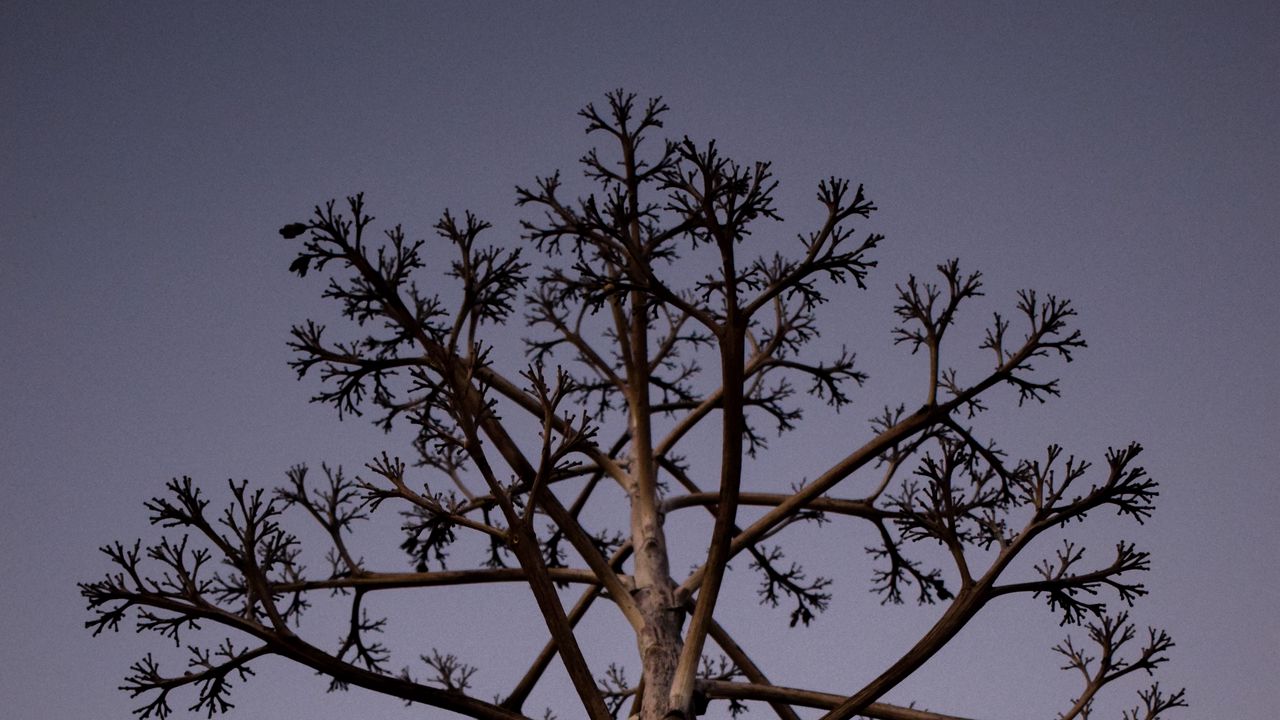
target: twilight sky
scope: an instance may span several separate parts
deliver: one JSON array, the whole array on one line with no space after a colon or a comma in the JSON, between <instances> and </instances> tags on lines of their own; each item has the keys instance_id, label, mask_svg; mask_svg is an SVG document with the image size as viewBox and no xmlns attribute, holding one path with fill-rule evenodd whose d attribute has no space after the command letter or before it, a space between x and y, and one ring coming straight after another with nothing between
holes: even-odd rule
<instances>
[{"instance_id":1,"label":"twilight sky","mask_svg":"<svg viewBox=\"0 0 1280 720\"><path fill-rule=\"evenodd\" d=\"M826 316L825 338L857 350L873 380L829 429L778 441L760 476L799 466L865 436L866 420L886 402L919 402L919 367L890 345L892 285L953 256L986 274L988 296L967 311L974 322L1012 306L1014 290L1028 286L1074 298L1090 347L1062 370L1064 397L1041 407L996 409L991 431L1029 453L1052 441L1097 461L1108 446L1141 440L1145 465L1164 488L1154 520L1124 534L1155 554L1149 596L1133 610L1136 621L1168 628L1178 642L1161 684L1188 687L1193 708L1170 717L1269 717L1280 704L1280 621L1275 610L1280 534L1280 305L1273 282L1280 265L1280 6L1264 2L913 4L699 4L377 4L24 2L0 5L0 337L4 338L0 425L0 621L3 715L14 718L127 718L135 703L115 689L130 662L162 644L127 632L91 640L76 585L109 569L98 545L150 535L142 503L174 475L191 475L215 492L229 476L273 487L292 463L360 465L382 449L409 452L369 426L305 402L318 385L294 380L284 342L291 323L330 313L317 284L287 274L291 248L275 232L325 199L365 190L372 214L423 238L443 208L471 209L495 223L490 242L519 242L513 187L560 167L568 173L590 144L574 111L616 86L668 100L668 133L718 141L731 157L774 161L784 240L817 218L815 182L832 174L863 183L881 210L866 227L888 235L868 292L842 294ZM1053 717L1077 688L1049 649L1063 634L1041 602L1024 599L993 608L894 698L980 718ZM811 629L786 632L786 613L756 611L749 577L736 584L750 643L777 680L839 691L898 655L929 612L877 606L861 570L838 572L837 602ZM540 638L520 636L517 621L477 631L494 612L534 621L523 595L513 612L487 594L456 593L429 601L457 605L460 619L412 626L403 632L479 666L478 685L497 694ZM239 717L342 719L361 708L385 718L423 715L361 692L325 696L323 681L280 662L259 662L256 676L235 695ZM861 539L837 548L827 535L813 557L862 567ZM1099 703L1100 717L1115 717L1134 700L1129 686ZM590 656L601 665L632 651L628 642ZM565 706L550 690L529 705Z\"/></svg>"}]
</instances>

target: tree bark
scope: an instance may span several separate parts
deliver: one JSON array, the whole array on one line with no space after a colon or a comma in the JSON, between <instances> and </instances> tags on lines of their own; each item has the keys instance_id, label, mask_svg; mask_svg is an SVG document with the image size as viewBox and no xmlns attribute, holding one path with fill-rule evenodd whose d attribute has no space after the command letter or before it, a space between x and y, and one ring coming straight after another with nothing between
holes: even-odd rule
<instances>
[{"instance_id":1,"label":"tree bark","mask_svg":"<svg viewBox=\"0 0 1280 720\"><path fill-rule=\"evenodd\" d=\"M676 585L670 575L668 552L664 530L664 516L657 497L657 468L652 452L652 430L648 390L647 323L643 308L644 299L637 295L632 302L640 307L632 310L631 335L632 355L628 364L632 443L631 522L632 542L635 549L634 576L636 585L635 600L643 620L637 638L642 667L643 691L640 710L641 720L663 720L669 711L669 693L683 645L681 633L684 611L676 596Z\"/></svg>"}]
</instances>

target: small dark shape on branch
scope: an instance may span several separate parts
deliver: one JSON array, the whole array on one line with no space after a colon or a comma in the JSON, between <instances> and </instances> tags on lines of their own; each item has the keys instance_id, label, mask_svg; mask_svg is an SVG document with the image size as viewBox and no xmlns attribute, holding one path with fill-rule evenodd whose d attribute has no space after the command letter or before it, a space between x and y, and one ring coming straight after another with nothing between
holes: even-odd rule
<instances>
[{"instance_id":1,"label":"small dark shape on branch","mask_svg":"<svg viewBox=\"0 0 1280 720\"><path fill-rule=\"evenodd\" d=\"M309 229L309 225L302 223L291 223L281 228L279 232L282 237L286 239L293 239L299 237Z\"/></svg>"}]
</instances>

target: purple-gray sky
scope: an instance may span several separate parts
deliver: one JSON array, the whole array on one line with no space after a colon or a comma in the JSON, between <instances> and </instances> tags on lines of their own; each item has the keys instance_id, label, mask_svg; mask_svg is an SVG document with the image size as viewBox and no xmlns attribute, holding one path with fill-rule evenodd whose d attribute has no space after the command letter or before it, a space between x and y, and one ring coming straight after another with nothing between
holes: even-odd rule
<instances>
[{"instance_id":1,"label":"purple-gray sky","mask_svg":"<svg viewBox=\"0 0 1280 720\"><path fill-rule=\"evenodd\" d=\"M616 86L668 100L668 132L718 140L732 157L774 160L786 239L816 216L815 181L833 174L862 182L882 210L868 227L889 235L868 293L845 295L824 329L866 356L873 383L840 418L854 442L881 403L917 400L912 365L888 344L892 284L954 256L987 274L988 295L969 317L1011 307L1013 290L1027 285L1074 298L1090 347L1063 371L1065 397L1007 420L1016 447L1058 442L1086 458L1134 438L1146 444L1145 466L1164 484L1155 520L1127 534L1156 555L1136 620L1169 628L1178 644L1161 676L1169 686L1188 685L1193 709L1171 717L1270 717L1280 703L1280 623L1277 619L1280 489L1280 303L1273 285L1280 266L1280 8L1267 2L920 4L635 4L487 4L115 3L15 1L0 6L0 334L4 343L0 424L0 635L4 640L0 714L15 718L125 718L136 704L114 689L129 663L159 643L127 632L91 640L75 584L108 570L98 544L148 534L142 503L174 475L190 474L214 490L229 476L274 486L293 463L360 465L391 442L369 426L305 403L317 385L294 381L284 343L290 323L327 312L316 285L287 275L290 248L274 232L321 200L364 190L377 217L424 237L443 208L472 209L495 222L490 241L517 241L513 186L572 163L589 145L574 111ZM1076 687L1049 648L1062 634L1038 600L994 608L895 698L986 718L1053 717ZM921 612L875 605L860 571L841 573L835 606L810 629L786 632L786 613L756 613L749 579L735 585L762 664L780 680L838 691L905 646L894 626L920 622ZM382 717L422 716L361 692L325 696L323 681L280 662L265 662L237 696L238 717L341 718L362 706ZM481 668L478 684L496 694L512 682L501 673L537 643L501 629L467 635L490 609L488 596L457 593L445 601L468 607L461 621L411 627L422 648L450 649ZM807 436L780 442L770 473L831 450ZM1099 707L1113 717L1134 701L1128 688ZM593 651L593 661L631 653L628 641ZM829 555L860 560L860 540ZM550 691L536 701L565 707Z\"/></svg>"}]
</instances>

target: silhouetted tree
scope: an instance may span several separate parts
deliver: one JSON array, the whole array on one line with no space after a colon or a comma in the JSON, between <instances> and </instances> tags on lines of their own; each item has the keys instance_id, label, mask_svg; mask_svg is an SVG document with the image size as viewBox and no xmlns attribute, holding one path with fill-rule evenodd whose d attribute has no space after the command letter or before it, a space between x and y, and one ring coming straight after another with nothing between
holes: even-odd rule
<instances>
[{"instance_id":1,"label":"silhouetted tree","mask_svg":"<svg viewBox=\"0 0 1280 720\"><path fill-rule=\"evenodd\" d=\"M375 239L361 195L317 207L312 217L280 231L301 246L292 272L332 272L325 292L361 330L353 340L330 340L325 327L310 321L293 329L294 368L321 378L319 400L343 415L374 411L385 429L404 422L416 429L414 467L387 453L370 460L359 475L296 466L273 494L230 482L230 504L217 511L190 478L175 479L148 506L154 523L177 533L155 543L105 546L115 573L81 586L95 634L135 616L139 627L175 640L196 624L224 626L238 638L209 647L192 644L186 671L164 674L150 654L133 666L122 689L146 699L140 717L167 717L171 691L194 685L193 711L226 711L229 688L262 656L283 656L330 678L332 690L355 686L477 718L520 718L531 691L558 655L587 717L694 718L719 701L735 716L755 700L787 720L801 708L825 708L824 718L943 719L950 715L887 704L881 698L929 660L995 597L1034 595L1086 636L1054 647L1084 681L1061 718L1088 717L1095 694L1121 676L1156 669L1173 643L1164 631L1141 632L1107 600L1127 606L1147 591L1133 577L1148 568L1148 553L1122 541L1102 563L1087 559L1084 546L1068 540L1035 565L1045 533L1105 509L1141 522L1152 512L1157 486L1137 464L1138 444L1109 450L1097 469L1052 444L1039 458L1013 459L976 428L997 386L1012 386L1020 403L1058 395L1057 381L1040 368L1085 346L1068 300L1023 290L1008 315L997 313L980 342L993 361L985 370L963 374L941 356L960 306L982 294L981 277L948 260L930 282L913 276L898 287L896 342L928 359L920 397L880 413L860 440L850 427L844 456L829 467L810 467L799 457L789 491L744 492L744 465L766 448L766 423L783 433L800 427L807 393L840 410L866 377L850 351L815 359L816 310L833 284L863 285L882 235L854 231L876 209L860 187L835 177L817 183L822 222L770 256L748 257L749 235L777 219L769 164L730 161L713 143L652 142L667 106L618 92L579 113L611 151L590 150L579 160L596 193L571 201L556 173L517 190L517 204L540 211L524 225L524 248L482 246L486 221L445 213L434 229L453 247L452 291L435 294L414 283L424 264L423 241L410 241L398 225ZM831 582L786 559L774 542L788 526L806 521L861 530L876 565L870 582L886 603L941 603L945 610L905 653L865 686L829 692L776 686L723 624L722 586L730 561L742 555L759 577L759 601L789 608L791 625L808 624L829 605ZM471 583L521 583L530 590L550 639L509 692L490 702L468 693L474 668L433 648L419 671L393 669L391 649L375 640L386 619L369 616L363 604L370 592ZM587 664L574 628L599 598L632 628L637 654L605 669ZM349 540L359 521L382 517L398 511L413 572L377 566L352 552ZM711 532L698 542L699 565L684 577L674 576L664 519L676 511L711 514ZM303 637L297 621L314 597L336 594L350 618L335 648ZM286 513L317 525L327 538L327 572L307 572L300 540L285 525ZM515 317L518 305L530 332L520 362L486 340ZM1152 685L1125 718L1153 720L1185 698ZM593 515L600 506L627 509L627 528L609 527L620 515ZM535 272L525 258L529 249L549 265Z\"/></svg>"}]
</instances>

